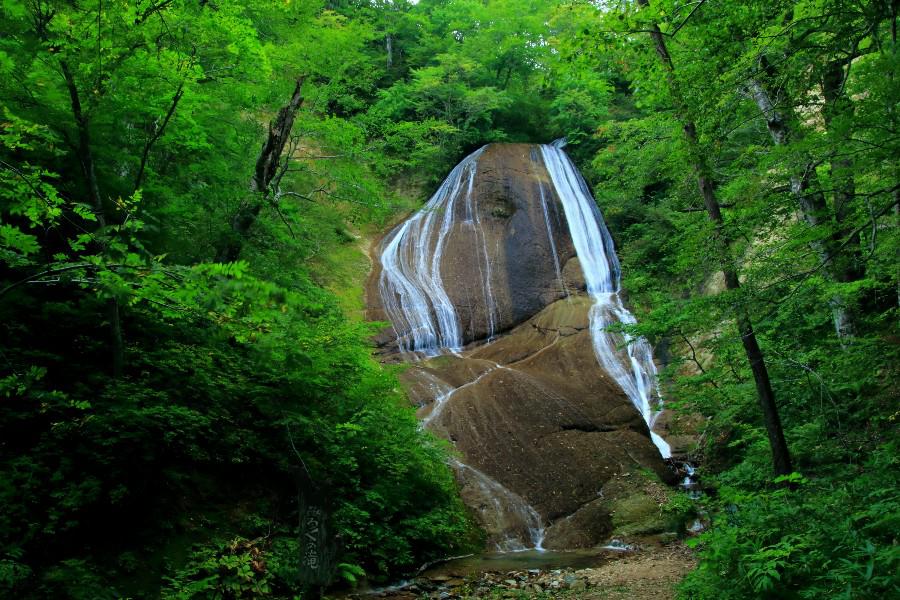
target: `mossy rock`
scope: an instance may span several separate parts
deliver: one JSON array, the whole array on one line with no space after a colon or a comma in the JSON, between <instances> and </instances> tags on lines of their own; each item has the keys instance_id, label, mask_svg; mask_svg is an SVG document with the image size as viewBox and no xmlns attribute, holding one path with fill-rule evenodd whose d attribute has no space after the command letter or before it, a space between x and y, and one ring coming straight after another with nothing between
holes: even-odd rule
<instances>
[{"instance_id":1,"label":"mossy rock","mask_svg":"<svg viewBox=\"0 0 900 600\"><path fill-rule=\"evenodd\" d=\"M650 471L634 471L614 477L603 488L603 496L606 501L612 518L613 536L625 536L648 535L665 532L669 528L670 520L664 512L663 507L669 500L670 490Z\"/></svg>"},{"instance_id":2,"label":"mossy rock","mask_svg":"<svg viewBox=\"0 0 900 600\"><path fill-rule=\"evenodd\" d=\"M624 536L635 535L644 535L664 532L668 522L663 516L660 508L654 499L639 492L618 501L613 505L613 516L614 535Z\"/></svg>"}]
</instances>

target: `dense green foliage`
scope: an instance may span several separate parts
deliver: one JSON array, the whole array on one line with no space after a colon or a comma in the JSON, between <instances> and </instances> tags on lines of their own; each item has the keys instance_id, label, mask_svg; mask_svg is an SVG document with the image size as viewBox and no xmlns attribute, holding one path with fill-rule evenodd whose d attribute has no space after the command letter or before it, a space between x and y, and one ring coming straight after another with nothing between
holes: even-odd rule
<instances>
[{"instance_id":1,"label":"dense green foliage","mask_svg":"<svg viewBox=\"0 0 900 600\"><path fill-rule=\"evenodd\" d=\"M726 2L541 0L371 0L74 2L5 0L0 5L0 511L0 595L19 597L293 597L301 590L298 497L326 499L329 530L341 540L332 578L387 577L477 543L445 465L445 449L418 428L393 375L369 358L368 329L356 316L365 264L357 239L405 211L466 152L490 141L546 141L564 135L593 188L619 247L626 287L644 333L667 351L666 398L689 423L705 416L699 449L712 527L697 539L701 565L681 586L684 598L888 597L897 590L898 467L896 440L898 196L897 2L827 0ZM735 305L748 309L767 360L797 472L787 483L775 481L747 361L732 322ZM711 166L743 287L723 293L715 230L704 215L693 168L699 151ZM267 124L287 102L300 79L302 99L277 177L262 194L248 190ZM647 33L660 25L675 67L668 77ZM685 144L681 125L686 114L698 127L697 146ZM222 245L241 240L239 261L220 262ZM848 315L849 335L835 336L835 311ZM236 227L239 215L261 202L248 228ZM811 215L799 216L808 200L822 200ZM760 110L761 90L774 111Z\"/></svg>"},{"instance_id":2,"label":"dense green foliage","mask_svg":"<svg viewBox=\"0 0 900 600\"><path fill-rule=\"evenodd\" d=\"M369 358L369 329L339 308L359 308L347 289L360 284L359 275L331 257L361 255L347 226L379 223L393 201L381 179L389 167L374 148L387 142L367 134L366 108L383 73L367 45L375 34L369 20L351 20L313 3L2 3L0 157L0 296L2 365L0 373L0 596L92 598L149 596L196 597L293 596L301 591L298 496L326 505L329 536L340 540L332 577L384 576L410 570L428 559L456 552L477 540L459 502L441 444L420 430L393 376ZM248 187L263 126L301 75L305 82L285 176L250 233L239 263L210 263L237 210L252 199Z\"/></svg>"},{"instance_id":3,"label":"dense green foliage","mask_svg":"<svg viewBox=\"0 0 900 600\"><path fill-rule=\"evenodd\" d=\"M697 453L710 494L703 503L711 513L711 528L696 541L701 563L680 588L684 598L871 598L897 595L898 459L896 438L898 197L897 68L896 16L888 3L817 0L802 2L687 3L657 0L644 9L623 1L601 13L585 3L571 9L585 28L566 43L576 55L615 56L632 93L591 141L589 178L619 244L626 287L633 303L643 308L640 330L667 347L666 395L681 414L707 417ZM787 487L773 482L771 458L746 357L731 319L736 305L750 313L769 368L797 475ZM716 188L742 284L740 291L723 291L713 224L706 218L691 155L676 114L687 114L698 126L699 149L713 166ZM778 145L753 94L753 84L768 92L789 135ZM655 22L661 27L674 67L674 81L667 78L648 33ZM838 338L832 318L837 297L854 323L852 335ZM800 202L816 196L824 200L816 224L799 217ZM671 94L675 85L688 106L676 107ZM825 246L832 252L826 263L817 249ZM791 185L800 180L805 187L799 196Z\"/></svg>"}]
</instances>

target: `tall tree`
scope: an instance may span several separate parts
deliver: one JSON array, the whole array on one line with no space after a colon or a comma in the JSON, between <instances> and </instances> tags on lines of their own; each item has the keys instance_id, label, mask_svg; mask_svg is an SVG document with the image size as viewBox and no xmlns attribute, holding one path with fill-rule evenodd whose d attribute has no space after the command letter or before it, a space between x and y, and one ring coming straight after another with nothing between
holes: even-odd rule
<instances>
[{"instance_id":1,"label":"tall tree","mask_svg":"<svg viewBox=\"0 0 900 600\"><path fill-rule=\"evenodd\" d=\"M674 102L677 116L681 124L699 189L708 217L715 225L718 253L717 260L721 264L727 289L737 293L740 289L739 279L730 247L730 237L721 212L721 207L717 198L712 170L697 137L697 127L693 119L691 109L681 92L673 61L668 51L662 31L656 21L650 21L649 33L656 52L664 70L669 91ZM757 397L767 432L776 475L786 475L792 472L792 465L764 355L756 337L750 315L742 304L735 307L735 317L739 334L756 384ZM638 0L638 6L649 8L649 0Z\"/></svg>"},{"instance_id":2,"label":"tall tree","mask_svg":"<svg viewBox=\"0 0 900 600\"><path fill-rule=\"evenodd\" d=\"M804 220L810 227L829 230L829 235L818 236L809 243L826 272L836 281L846 282L859 278L859 273L848 268L848 261L839 257L840 251L830 231L831 215L817 175L815 162L810 156L800 156L790 175L790 190L796 201ZM789 124L797 118L790 119L779 110L773 101L769 90L756 78L752 77L747 80L747 89L763 116L774 143L779 146L788 146L793 138L799 137L799 133ZM837 336L845 340L852 337L856 329L853 318L844 298L836 294L828 301L831 307L835 329ZM843 189L835 196L841 196L841 203L846 204L847 185L851 180L846 179L847 169L844 161L839 161L839 180ZM764 56L759 60L763 66L767 63Z\"/></svg>"}]
</instances>

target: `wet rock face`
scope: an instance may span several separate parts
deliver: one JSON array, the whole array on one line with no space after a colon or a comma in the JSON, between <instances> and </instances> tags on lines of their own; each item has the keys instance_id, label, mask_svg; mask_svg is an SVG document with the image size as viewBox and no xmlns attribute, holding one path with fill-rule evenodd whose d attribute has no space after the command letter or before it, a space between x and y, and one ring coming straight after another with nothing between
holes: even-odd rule
<instances>
[{"instance_id":1,"label":"wet rock face","mask_svg":"<svg viewBox=\"0 0 900 600\"><path fill-rule=\"evenodd\" d=\"M439 272L443 287L458 316L463 344L484 339L507 330L535 314L551 302L566 295L565 282L556 269L557 262L562 267L575 254L562 208L549 183L549 177L536 146L524 144L490 144L475 160L471 185L464 172L456 194L435 209L434 223L424 240L409 236L416 253L431 253L441 243ZM370 319L391 321L384 309L381 265L377 265L367 289ZM394 323L401 331L389 328L376 339L387 354L397 350L396 338L405 334L402 324ZM441 226L448 206L452 214L446 229ZM391 240L392 232L384 239Z\"/></svg>"},{"instance_id":2,"label":"wet rock face","mask_svg":"<svg viewBox=\"0 0 900 600\"><path fill-rule=\"evenodd\" d=\"M491 545L506 550L543 543L546 548L586 548L602 542L613 529L612 504L601 499L603 489L620 474L641 469L668 480L671 476L650 438L647 425L617 382L597 363L589 325L589 311L594 301L584 294L585 282L563 214L536 145L489 145L478 157L473 170L460 178L461 184L443 235L439 266L440 283L458 317L464 350L429 358L399 351L397 337L404 327L388 328L376 339L383 361L413 360L400 378L426 427L452 442L463 457L456 470L463 499L484 526ZM370 319L390 319L387 302L380 265L375 265L366 293ZM437 240L418 240L420 252L434 252ZM392 240L390 232L377 248Z\"/></svg>"},{"instance_id":3,"label":"wet rock face","mask_svg":"<svg viewBox=\"0 0 900 600\"><path fill-rule=\"evenodd\" d=\"M528 318L565 293L555 268L554 253L562 265L575 254L566 226L563 211L548 182L548 176L539 155L532 145L490 145L479 161L479 174L474 192L477 197L487 198L482 211L490 216L483 221L488 251L496 266L492 271L495 302L499 318L495 332L504 331ZM448 263L445 277L454 284L450 286L458 292L473 280L465 264L458 270ZM482 339L486 331L480 327L480 307L476 302L469 313L473 315L471 324L466 331L466 339ZM464 294L458 293L450 298L462 305ZM461 245L457 257L464 256L465 250Z\"/></svg>"},{"instance_id":4,"label":"wet rock face","mask_svg":"<svg viewBox=\"0 0 900 600\"><path fill-rule=\"evenodd\" d=\"M530 546L528 515L523 511L505 509L520 497L537 512L546 531L544 547L560 549L584 548L599 544L613 529L612 504L598 501L605 486L619 474L644 467L665 480L672 477L649 438L648 428L621 389L598 365L587 328L590 300L582 295L556 301L493 342L475 346L459 356L445 356L418 362L402 374L407 389L420 389L424 382L445 381L444 393L419 408L419 415L435 433L452 441L467 465L490 477L501 486L501 491L487 487L463 472L458 474L463 498L486 528L491 542L502 547L511 534L525 546ZM493 510L491 502L499 496L505 510Z\"/></svg>"}]
</instances>

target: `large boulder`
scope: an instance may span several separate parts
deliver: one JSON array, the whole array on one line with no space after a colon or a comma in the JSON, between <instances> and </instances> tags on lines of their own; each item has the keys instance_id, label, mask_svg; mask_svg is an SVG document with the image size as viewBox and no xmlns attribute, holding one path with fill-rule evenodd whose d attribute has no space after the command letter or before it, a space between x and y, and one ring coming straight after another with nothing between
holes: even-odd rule
<instances>
[{"instance_id":1,"label":"large boulder","mask_svg":"<svg viewBox=\"0 0 900 600\"><path fill-rule=\"evenodd\" d=\"M480 340L507 330L535 314L548 304L567 294L565 278L558 272L575 254L563 211L550 183L537 146L525 144L490 144L477 157L471 194L465 180L452 204L452 222L446 232L434 226L429 240L421 240L421 248L433 248L439 236L443 245L439 270L444 289L458 316L464 343ZM372 320L390 320L382 305L381 264L377 262L367 285L368 317ZM398 332L389 326L376 340L387 354L395 351ZM380 247L373 254L380 256Z\"/></svg>"},{"instance_id":2,"label":"large boulder","mask_svg":"<svg viewBox=\"0 0 900 600\"><path fill-rule=\"evenodd\" d=\"M419 415L433 431L454 443L464 461L534 507L545 525L566 521L567 535L548 536L545 547L585 547L599 543L612 529L608 504L588 510L608 481L619 474L643 467L661 478L671 479L671 474L650 439L647 425L615 382L598 366L587 325L590 300L583 295L557 301L491 343L476 346L457 356L443 356L414 363L402 376L408 389L420 389L440 383L441 391L432 402L421 403ZM484 505L483 488L463 489L464 501L476 508ZM492 536L496 534L497 519L477 508L476 512ZM595 515L607 515L599 520L584 519L586 514ZM516 517L505 513L504 520ZM522 530L521 521L514 526Z\"/></svg>"},{"instance_id":3,"label":"large boulder","mask_svg":"<svg viewBox=\"0 0 900 600\"><path fill-rule=\"evenodd\" d=\"M623 473L642 471L664 479L672 478L649 434L648 427L623 390L597 362L589 328L589 311L594 301L584 294L585 284L565 218L536 145L492 144L476 155L470 191L463 185L442 239L439 274L446 295L458 316L465 349L432 357L398 351L398 331L390 326L376 339L383 361L410 360L400 378L426 427L452 442L462 457L456 468L462 496L482 523L491 542L502 548L532 545L537 526L546 531L545 547L587 547L601 542L619 523L612 518L613 505L601 495ZM370 319L387 321L380 265L376 264L366 289ZM419 249L434 249L435 241L417 240ZM374 255L385 245L379 240Z\"/></svg>"}]
</instances>

